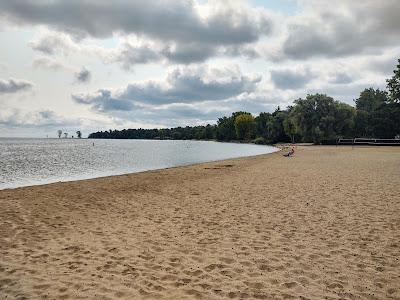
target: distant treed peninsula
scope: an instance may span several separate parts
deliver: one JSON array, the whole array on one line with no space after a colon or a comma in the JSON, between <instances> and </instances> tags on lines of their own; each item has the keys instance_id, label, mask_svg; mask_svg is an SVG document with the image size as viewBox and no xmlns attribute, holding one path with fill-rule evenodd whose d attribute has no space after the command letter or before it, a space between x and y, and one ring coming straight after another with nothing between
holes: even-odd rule
<instances>
[{"instance_id":1,"label":"distant treed peninsula","mask_svg":"<svg viewBox=\"0 0 400 300\"><path fill-rule=\"evenodd\" d=\"M371 88L365 89L355 101L355 107L335 100L324 94L309 95L304 99L296 99L293 105L282 111L279 107L272 113L262 112L256 118L247 112L234 112L231 116L218 118L216 125L178 127L166 129L131 129L103 131L89 134L89 138L117 139L150 139L201 140L240 141L253 142L259 144L269 144L281 142L310 142L318 144L323 143L331 143L339 138L351 138L355 137L372 138L387 138L392 139L400 135L400 59L392 78L387 80L387 91Z\"/></svg>"}]
</instances>

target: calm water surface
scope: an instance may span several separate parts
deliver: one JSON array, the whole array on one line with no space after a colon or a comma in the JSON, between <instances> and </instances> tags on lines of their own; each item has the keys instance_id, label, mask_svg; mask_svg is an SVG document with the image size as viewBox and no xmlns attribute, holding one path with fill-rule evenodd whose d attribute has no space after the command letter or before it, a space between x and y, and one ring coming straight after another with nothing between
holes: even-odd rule
<instances>
[{"instance_id":1,"label":"calm water surface","mask_svg":"<svg viewBox=\"0 0 400 300\"><path fill-rule=\"evenodd\" d=\"M18 139L0 138L0 189L11 188L62 181L67 181L138 172L210 161L269 153L276 151L275 147L244 144L223 143L200 141L168 141L146 140L131 140L43 139Z\"/></svg>"}]
</instances>

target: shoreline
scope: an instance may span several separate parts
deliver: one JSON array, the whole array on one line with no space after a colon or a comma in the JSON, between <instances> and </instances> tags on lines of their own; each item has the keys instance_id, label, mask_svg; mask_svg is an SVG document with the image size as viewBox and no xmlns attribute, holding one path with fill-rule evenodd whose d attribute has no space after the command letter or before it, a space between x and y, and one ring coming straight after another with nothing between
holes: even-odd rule
<instances>
[{"instance_id":1,"label":"shoreline","mask_svg":"<svg viewBox=\"0 0 400 300\"><path fill-rule=\"evenodd\" d=\"M396 147L359 148L328 146L298 146L295 156L287 159L279 152L137 173L5 190L0 191L0 298L113 299L303 299L339 298L358 299L398 299L400 295L399 276L400 234L398 230L400 211L398 179L400 175L400 152Z\"/></svg>"},{"instance_id":2,"label":"shoreline","mask_svg":"<svg viewBox=\"0 0 400 300\"><path fill-rule=\"evenodd\" d=\"M148 172L157 171L175 168L185 167L218 162L222 162L230 160L234 160L238 159L255 157L260 156L273 154L281 151L285 149L278 146L272 145L259 145L253 144L260 147L265 146L272 147L276 148L276 151L268 153L246 156L242 156L231 158L224 159L220 160L212 160L203 162L199 162L191 163L164 168L152 169L134 172L115 174L100 176L84 178L77 178L68 180L56 181L52 181L41 183L24 185L20 186L12 187L0 188L0 191L10 190L14 190L22 188L26 188L45 185L43 186L59 183L63 183L81 181L85 181L95 179L105 178L117 176L121 176L130 175Z\"/></svg>"}]
</instances>

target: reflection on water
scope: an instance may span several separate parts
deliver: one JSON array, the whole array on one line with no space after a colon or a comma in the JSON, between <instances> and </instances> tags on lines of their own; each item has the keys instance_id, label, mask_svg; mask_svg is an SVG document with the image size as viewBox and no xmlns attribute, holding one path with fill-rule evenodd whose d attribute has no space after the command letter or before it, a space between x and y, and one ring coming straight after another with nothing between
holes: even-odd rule
<instances>
[{"instance_id":1,"label":"reflection on water","mask_svg":"<svg viewBox=\"0 0 400 300\"><path fill-rule=\"evenodd\" d=\"M210 161L269 153L276 151L274 147L243 144L222 143L201 141L169 141L147 140L114 140L60 139L16 139L2 138L0 142L0 189L62 181L92 178L111 175L123 174Z\"/></svg>"}]
</instances>

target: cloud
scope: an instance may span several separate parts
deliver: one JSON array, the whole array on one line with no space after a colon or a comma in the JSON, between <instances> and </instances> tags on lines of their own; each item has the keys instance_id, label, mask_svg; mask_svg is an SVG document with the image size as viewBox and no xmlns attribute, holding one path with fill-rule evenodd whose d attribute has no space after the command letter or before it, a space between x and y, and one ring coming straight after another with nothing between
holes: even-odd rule
<instances>
[{"instance_id":1,"label":"cloud","mask_svg":"<svg viewBox=\"0 0 400 300\"><path fill-rule=\"evenodd\" d=\"M396 0L374 1L375 0L355 1L348 1L342 0L336 1L334 6L330 5L331 1L325 0L310 0L301 2L305 8L303 13L291 19L287 22L287 34L282 46L282 52L284 57L292 59L305 59L316 56L331 57L340 57L371 52L379 52L381 48L397 45L400 37L400 18L398 18L398 12L400 9L400 2Z\"/></svg>"},{"instance_id":2,"label":"cloud","mask_svg":"<svg viewBox=\"0 0 400 300\"><path fill-rule=\"evenodd\" d=\"M2 17L12 23L22 25L45 25L49 28L70 34L77 38L91 37L103 39L111 37L116 34L133 35L160 42L168 46L165 53L178 61L189 61L189 56L194 55L192 61L199 61L199 54L198 48L206 49L206 52L212 53L222 46L240 46L258 41L260 37L268 35L271 30L271 16L265 9L251 7L243 2L239 1L210 1L203 4L197 1L177 0L160 0L152 1L151 5L144 5L142 1L136 0L132 1L122 0L112 2L103 0L40 1L18 0L14 1L0 0L0 9ZM33 48L44 53L53 54L60 41L54 36L43 40L38 44L32 43ZM169 51L170 46L176 49Z\"/></svg>"},{"instance_id":3,"label":"cloud","mask_svg":"<svg viewBox=\"0 0 400 300\"><path fill-rule=\"evenodd\" d=\"M224 56L235 57L242 56L252 59L259 57L259 53L251 47L246 45L216 46L212 46L195 42L189 43L165 42L156 41L132 36L119 37L119 42L117 46L113 48L105 48L82 41L76 41L66 34L49 31L48 30L43 32L37 37L27 44L33 49L47 55L62 55L67 56L73 53L79 53L91 57L95 56L99 58L106 64L113 63L118 63L126 70L132 69L135 65L153 63L168 63L189 64L202 62L212 57L220 57Z\"/></svg>"},{"instance_id":4,"label":"cloud","mask_svg":"<svg viewBox=\"0 0 400 300\"><path fill-rule=\"evenodd\" d=\"M90 105L92 110L101 112L116 111L129 111L133 110L134 106L133 102L129 100L120 99L112 97L111 92L107 90L100 90L96 92L91 94L79 95L78 94L72 95L72 98L76 103Z\"/></svg>"},{"instance_id":5,"label":"cloud","mask_svg":"<svg viewBox=\"0 0 400 300\"><path fill-rule=\"evenodd\" d=\"M180 63L184 64L196 62L201 62L207 60L209 57L216 56L218 52L218 49L214 47L210 47L204 43L204 45L197 43L180 44L172 43L161 50L161 54L168 60L175 63Z\"/></svg>"},{"instance_id":6,"label":"cloud","mask_svg":"<svg viewBox=\"0 0 400 300\"><path fill-rule=\"evenodd\" d=\"M386 52L381 55L373 57L368 57L364 59L363 63L363 67L367 70L369 70L373 72L377 72L386 76L392 76L395 69L398 63L398 59L400 58L400 48L396 48L394 49Z\"/></svg>"},{"instance_id":7,"label":"cloud","mask_svg":"<svg viewBox=\"0 0 400 300\"><path fill-rule=\"evenodd\" d=\"M100 90L93 93L72 95L72 99L77 103L89 106L92 111L99 112L103 115L121 120L121 124L127 124L127 122L134 122L142 124L156 124L163 127L168 127L192 125L200 125L208 123L215 123L219 117L230 114L234 111L247 111L257 114L264 111L273 112L278 105L287 106L291 100L298 98L298 95L292 97L293 92L266 90L259 90L258 84L259 76L245 76L237 68L223 69L212 69L202 66L178 68L171 71L165 80L156 82L148 81L140 83L134 83L123 88L115 90ZM250 89L242 83L238 84L242 77L253 78ZM223 87L224 93L216 92L206 84L218 85L218 82ZM236 82L241 88L228 87L232 82ZM141 86L141 97L133 97ZM196 94L205 90L210 90L208 95ZM134 85L135 94L131 89ZM215 81L216 77L221 81ZM192 84L192 80L197 83ZM232 90L237 90L233 94Z\"/></svg>"},{"instance_id":8,"label":"cloud","mask_svg":"<svg viewBox=\"0 0 400 300\"><path fill-rule=\"evenodd\" d=\"M149 81L129 84L127 87L113 93L108 90L101 90L93 94L79 95L73 95L72 98L79 103L90 104L96 109L103 111L107 109L115 110L115 106L110 103L116 104L118 108L125 109L129 109L128 103L132 102L150 105L157 105L177 103L187 103L200 102L210 100L223 100L244 93L254 91L261 78L260 76L248 76L244 75L236 68L214 69L203 66L197 66L195 67L186 67L173 69L164 81ZM133 109L134 105L129 108Z\"/></svg>"},{"instance_id":9,"label":"cloud","mask_svg":"<svg viewBox=\"0 0 400 300\"><path fill-rule=\"evenodd\" d=\"M141 64L152 63L157 62L163 59L162 52L157 45L149 43L141 44L135 44L125 41L116 49L109 51L94 51L106 62L115 62L120 63L125 70L130 70L134 65Z\"/></svg>"},{"instance_id":10,"label":"cloud","mask_svg":"<svg viewBox=\"0 0 400 300\"><path fill-rule=\"evenodd\" d=\"M90 81L92 74L87 68L83 67L80 69L74 66L65 65L65 64L56 59L51 58L47 57L40 57L33 60L32 66L37 69L43 69L53 71L59 71L63 70L73 74L75 84L76 83L87 83Z\"/></svg>"},{"instance_id":11,"label":"cloud","mask_svg":"<svg viewBox=\"0 0 400 300\"><path fill-rule=\"evenodd\" d=\"M229 115L232 111L246 109L256 113L255 109L270 110L272 106L268 99L255 95L261 76L245 75L236 67L216 69L201 65L196 66L176 68L172 69L164 80L138 82L132 83L123 88L112 90L102 89L92 93L73 94L72 98L76 103L88 106L92 111L97 112L123 120L149 124L162 124L166 126L178 126L192 124L202 124L216 121L221 115Z\"/></svg>"},{"instance_id":12,"label":"cloud","mask_svg":"<svg viewBox=\"0 0 400 300\"><path fill-rule=\"evenodd\" d=\"M33 67L36 68L41 68L56 71L64 69L71 69L59 61L57 60L45 57L38 57L40 58L35 58L32 63Z\"/></svg>"},{"instance_id":13,"label":"cloud","mask_svg":"<svg viewBox=\"0 0 400 300\"><path fill-rule=\"evenodd\" d=\"M348 84L352 82L353 82L353 80L351 76L346 73L341 72L333 75L329 82L335 84Z\"/></svg>"},{"instance_id":14,"label":"cloud","mask_svg":"<svg viewBox=\"0 0 400 300\"><path fill-rule=\"evenodd\" d=\"M170 72L165 82L155 82L151 81L143 83L135 83L128 85L121 95L121 97L135 100L144 103L153 104L186 103L209 100L222 100L243 93L253 91L262 78L258 76L248 76L244 75L237 69L214 69L203 66L199 67L193 67L177 68Z\"/></svg>"},{"instance_id":15,"label":"cloud","mask_svg":"<svg viewBox=\"0 0 400 300\"><path fill-rule=\"evenodd\" d=\"M31 82L23 80L16 79L10 78L12 79L4 80L0 79L0 95L3 94L9 94L21 92L26 91L32 89L34 85Z\"/></svg>"},{"instance_id":16,"label":"cloud","mask_svg":"<svg viewBox=\"0 0 400 300\"><path fill-rule=\"evenodd\" d=\"M254 58L264 55L270 59L291 59L302 60L314 57L341 57L363 53L378 53L382 48L397 45L400 37L400 19L397 13L400 9L400 2L396 0L387 0L379 2L374 0L356 1L338 0L333 7L328 0L298 0L300 9L295 15L283 16L259 7L253 7L245 1L157 0L148 5L138 0L120 0L111 2L103 0L40 1L20 0L11 1L0 0L0 18L17 25L43 25L50 30L50 34L30 43L32 48L45 54L52 55L80 51L90 55L95 54L110 63L119 63L127 70L138 64L157 63L161 62L185 64L203 62L212 57L227 56ZM122 39L120 45L114 49L110 49L85 45L87 39L103 39L111 37ZM126 41L133 38L141 42Z\"/></svg>"},{"instance_id":17,"label":"cloud","mask_svg":"<svg viewBox=\"0 0 400 300\"><path fill-rule=\"evenodd\" d=\"M315 75L308 69L297 70L287 69L277 69L270 72L272 81L276 87L283 90L290 89L297 89L302 88L314 79Z\"/></svg>"},{"instance_id":18,"label":"cloud","mask_svg":"<svg viewBox=\"0 0 400 300\"><path fill-rule=\"evenodd\" d=\"M137 105L131 110L103 110L102 112L106 115L113 118L118 119L123 128L127 128L127 123L132 121L141 124L155 124L159 127L169 127L193 125L200 125L208 123L216 123L219 117L226 115L230 115L233 111L248 111L257 114L262 111L274 111L279 103L276 99L269 98L262 95L248 95L250 96L236 97L221 101L209 101L193 103L175 103L156 106L141 106Z\"/></svg>"},{"instance_id":19,"label":"cloud","mask_svg":"<svg viewBox=\"0 0 400 300\"><path fill-rule=\"evenodd\" d=\"M84 67L82 67L82 69L74 74L74 76L77 82L80 83L86 83L90 81L91 76L91 72L87 69Z\"/></svg>"},{"instance_id":20,"label":"cloud","mask_svg":"<svg viewBox=\"0 0 400 300\"><path fill-rule=\"evenodd\" d=\"M80 122L76 120L70 120L58 115L54 111L48 110L44 110L29 112L24 112L19 109L8 109L0 112L0 125L7 127L43 127L66 126L70 126L75 125Z\"/></svg>"},{"instance_id":21,"label":"cloud","mask_svg":"<svg viewBox=\"0 0 400 300\"><path fill-rule=\"evenodd\" d=\"M181 126L188 126L188 121L192 124L204 124L205 122L214 123L223 112L215 108L211 107L206 108L206 107L185 103L175 103L173 104L165 105L158 107L153 107L143 108L134 115L135 120L139 120L142 122L161 123L168 127ZM133 116L126 115L120 117L128 118Z\"/></svg>"},{"instance_id":22,"label":"cloud","mask_svg":"<svg viewBox=\"0 0 400 300\"><path fill-rule=\"evenodd\" d=\"M32 49L47 55L52 55L60 53L67 55L72 51L76 50L80 47L67 35L53 32L47 32L37 39L29 42L28 44Z\"/></svg>"},{"instance_id":23,"label":"cloud","mask_svg":"<svg viewBox=\"0 0 400 300\"><path fill-rule=\"evenodd\" d=\"M244 55L250 58L258 56L256 50L248 46L271 33L273 14L261 8L248 5L243 1L227 1L217 0L208 2L180 0L155 0L149 6L138 0L122 0L111 2L103 0L71 1L34 1L24 0L10 1L0 0L0 17L18 25L45 25L49 33L29 43L31 48L46 55L67 54L76 51L99 56L106 62L116 62L121 64L124 69L131 69L135 64L156 63L161 61L182 64L203 62L214 56L235 56ZM85 38L104 39L117 36L124 41L115 49L107 49L82 45ZM142 42L134 43L124 40L133 38Z\"/></svg>"}]
</instances>

